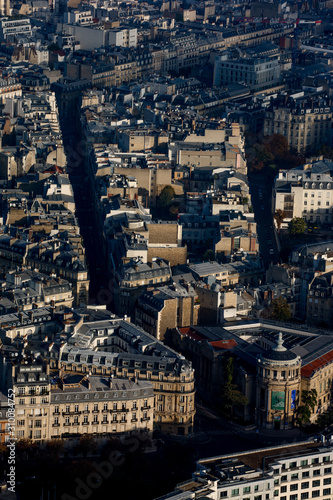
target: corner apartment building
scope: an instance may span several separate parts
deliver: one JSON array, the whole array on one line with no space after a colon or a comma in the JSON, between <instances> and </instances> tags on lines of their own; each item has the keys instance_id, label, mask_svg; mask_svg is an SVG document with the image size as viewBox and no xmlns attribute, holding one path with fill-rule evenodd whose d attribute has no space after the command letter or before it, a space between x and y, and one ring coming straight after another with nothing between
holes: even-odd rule
<instances>
[{"instance_id":1,"label":"corner apartment building","mask_svg":"<svg viewBox=\"0 0 333 500\"><path fill-rule=\"evenodd\" d=\"M312 222L316 224L332 224L333 198L333 161L321 158L317 159L311 159L309 163L289 170L281 170L275 180L273 188L273 214L278 209L283 210L287 215L281 227L287 227L288 222L295 217L301 217L307 222Z\"/></svg>"},{"instance_id":2,"label":"corner apartment building","mask_svg":"<svg viewBox=\"0 0 333 500\"><path fill-rule=\"evenodd\" d=\"M62 346L55 357L60 359L49 358L53 367L61 369L66 373L85 375L91 372L93 376L110 377L125 379L134 377L140 381L149 381L153 386L155 397L155 405L154 420L156 428L163 432L184 435L192 433L195 413L194 398L195 394L194 383L194 371L191 364L176 352L165 345L139 327L124 320L117 319L111 320L87 321L76 328L68 344Z\"/></svg>"},{"instance_id":3,"label":"corner apartment building","mask_svg":"<svg viewBox=\"0 0 333 500\"><path fill-rule=\"evenodd\" d=\"M294 149L299 153L309 151L312 147L317 147L324 144L329 146L332 142L332 106L329 96L307 95L303 91L296 94L290 95L280 95L272 100L265 112L264 125L264 135L269 136L275 134L282 134L286 139L290 148Z\"/></svg>"}]
</instances>

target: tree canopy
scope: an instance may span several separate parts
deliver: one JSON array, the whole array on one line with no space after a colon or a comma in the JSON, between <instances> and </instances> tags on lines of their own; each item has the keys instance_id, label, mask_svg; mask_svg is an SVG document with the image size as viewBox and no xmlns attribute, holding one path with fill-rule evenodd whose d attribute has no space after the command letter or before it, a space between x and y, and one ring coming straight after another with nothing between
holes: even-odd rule
<instances>
[{"instance_id":1,"label":"tree canopy","mask_svg":"<svg viewBox=\"0 0 333 500\"><path fill-rule=\"evenodd\" d=\"M286 212L283 210L279 209L278 208L274 214L274 218L276 222L278 231L279 231L283 222L286 217Z\"/></svg>"},{"instance_id":2,"label":"tree canopy","mask_svg":"<svg viewBox=\"0 0 333 500\"><path fill-rule=\"evenodd\" d=\"M317 393L316 389L311 389L310 391L302 390L301 401L302 404L298 407L297 412L297 421L300 425L305 424L309 424L311 415L314 411L315 407L317 403Z\"/></svg>"},{"instance_id":3,"label":"tree canopy","mask_svg":"<svg viewBox=\"0 0 333 500\"><path fill-rule=\"evenodd\" d=\"M167 212L168 216L169 214L169 210L173 200L175 196L175 192L173 188L173 187L168 185L163 188L158 198L157 205L161 215L165 214Z\"/></svg>"},{"instance_id":4,"label":"tree canopy","mask_svg":"<svg viewBox=\"0 0 333 500\"><path fill-rule=\"evenodd\" d=\"M273 174L280 168L292 168L302 164L306 160L290 150L287 140L282 134L273 134L273 135L264 137L258 141L257 137L248 136L247 157L250 172L251 171L256 171L265 169Z\"/></svg>"},{"instance_id":5,"label":"tree canopy","mask_svg":"<svg viewBox=\"0 0 333 500\"><path fill-rule=\"evenodd\" d=\"M295 217L289 222L288 227L290 235L294 235L296 236L304 234L304 233L306 229L306 223L303 218L299 217Z\"/></svg>"},{"instance_id":6,"label":"tree canopy","mask_svg":"<svg viewBox=\"0 0 333 500\"><path fill-rule=\"evenodd\" d=\"M224 384L221 395L221 404L223 413L232 418L234 406L245 406L249 403L247 397L242 394L237 385L233 382L234 378L234 361L232 357L230 357L225 361L224 370Z\"/></svg>"}]
</instances>

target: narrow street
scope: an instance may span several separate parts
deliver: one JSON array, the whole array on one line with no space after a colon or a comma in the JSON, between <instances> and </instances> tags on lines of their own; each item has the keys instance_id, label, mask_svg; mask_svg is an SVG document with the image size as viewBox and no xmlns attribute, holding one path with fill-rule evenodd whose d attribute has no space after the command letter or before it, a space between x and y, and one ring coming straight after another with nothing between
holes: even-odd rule
<instances>
[{"instance_id":1,"label":"narrow street","mask_svg":"<svg viewBox=\"0 0 333 500\"><path fill-rule=\"evenodd\" d=\"M109 303L108 300L109 297L100 292L103 289L107 290L108 282L106 259L104 248L103 236L98 228L99 224L94 191L94 186L92 186L87 172L87 159L84 155L85 146L74 123L66 121L65 123L61 123L64 147L67 157L69 177L73 188L76 207L76 215L79 221L80 233L83 237L89 271L90 283L90 303L95 304Z\"/></svg>"},{"instance_id":2,"label":"narrow street","mask_svg":"<svg viewBox=\"0 0 333 500\"><path fill-rule=\"evenodd\" d=\"M252 177L250 181L250 189L252 204L255 215L255 220L257 224L257 230L259 242L259 250L261 254L265 269L267 269L271 263L275 264L279 262L279 254L274 227L271 198L271 193L265 180L258 177Z\"/></svg>"}]
</instances>

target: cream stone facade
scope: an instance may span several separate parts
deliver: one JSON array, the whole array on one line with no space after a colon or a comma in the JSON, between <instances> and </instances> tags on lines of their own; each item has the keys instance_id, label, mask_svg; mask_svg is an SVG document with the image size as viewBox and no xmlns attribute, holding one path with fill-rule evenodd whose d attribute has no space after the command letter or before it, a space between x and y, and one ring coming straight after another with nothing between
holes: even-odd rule
<instances>
[{"instance_id":1,"label":"cream stone facade","mask_svg":"<svg viewBox=\"0 0 333 500\"><path fill-rule=\"evenodd\" d=\"M279 429L291 427L294 423L299 395L300 382L301 376L301 358L284 347L282 339L282 334L280 333L276 347L268 350L258 357L257 366L257 379L256 406L257 414L256 419L259 424L269 428Z\"/></svg>"}]
</instances>

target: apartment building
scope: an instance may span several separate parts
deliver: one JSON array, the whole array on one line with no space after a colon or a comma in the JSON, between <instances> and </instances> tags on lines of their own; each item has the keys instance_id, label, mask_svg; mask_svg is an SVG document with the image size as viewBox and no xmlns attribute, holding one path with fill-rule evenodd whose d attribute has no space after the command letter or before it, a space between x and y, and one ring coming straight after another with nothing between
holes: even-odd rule
<instances>
[{"instance_id":1,"label":"apartment building","mask_svg":"<svg viewBox=\"0 0 333 500\"><path fill-rule=\"evenodd\" d=\"M282 134L288 142L289 147L295 150L299 153L303 153L309 151L313 148L323 144L330 145L332 141L332 105L329 97L324 95L321 96L317 94L307 95L306 96L304 91L291 95L281 95L271 100L270 105L265 109L264 128L264 135Z\"/></svg>"},{"instance_id":2,"label":"apartment building","mask_svg":"<svg viewBox=\"0 0 333 500\"><path fill-rule=\"evenodd\" d=\"M215 57L214 68L214 86L223 86L235 83L242 83L249 86L254 91L264 90L268 88L273 87L279 83L281 70L279 60L279 49L275 44L266 43L253 48L248 49L242 53L238 49L226 51Z\"/></svg>"},{"instance_id":3,"label":"apartment building","mask_svg":"<svg viewBox=\"0 0 333 500\"><path fill-rule=\"evenodd\" d=\"M51 439L58 438L74 437L83 434L104 435L129 433L135 431L141 431L152 432L154 420L154 393L152 384L147 381L130 380L105 377L68 375L58 380L58 386L51 387L49 432Z\"/></svg>"},{"instance_id":4,"label":"apartment building","mask_svg":"<svg viewBox=\"0 0 333 500\"><path fill-rule=\"evenodd\" d=\"M195 290L190 286L171 285L157 288L151 291L145 291L138 299L135 309L135 323L155 337L159 340L163 340L168 329L173 328L186 326L190 324L194 325L198 324L199 309L200 307Z\"/></svg>"},{"instance_id":5,"label":"apartment building","mask_svg":"<svg viewBox=\"0 0 333 500\"><path fill-rule=\"evenodd\" d=\"M177 485L174 492L160 498L164 500L183 500L198 499L204 496L213 500L232 498L242 500L272 500L276 498L283 500L304 500L312 498L329 499L332 494L332 475L333 448L331 444L323 446L313 441L301 443L259 449L248 452L235 453L199 460L192 479ZM206 496L209 489L209 497Z\"/></svg>"},{"instance_id":6,"label":"apartment building","mask_svg":"<svg viewBox=\"0 0 333 500\"><path fill-rule=\"evenodd\" d=\"M0 40L5 41L14 37L32 37L32 31L30 22L30 18L20 18L22 17L12 18L5 17L0 20Z\"/></svg>"},{"instance_id":7,"label":"apartment building","mask_svg":"<svg viewBox=\"0 0 333 500\"><path fill-rule=\"evenodd\" d=\"M177 353L139 327L125 320L108 318L97 320L87 320L83 323L78 323L74 330L69 342L61 347L57 346L51 349L50 363L52 368L62 370L68 374L86 375L90 373L94 376L119 378L126 379L134 377L140 381L148 381L153 385L156 403L155 405L154 420L156 428L166 433L185 435L192 433L195 412L194 401L194 371L191 364Z\"/></svg>"},{"instance_id":8,"label":"apartment building","mask_svg":"<svg viewBox=\"0 0 333 500\"><path fill-rule=\"evenodd\" d=\"M42 363L24 363L12 367L12 385L16 398L17 403L15 417L16 420L15 425L17 439L28 438L38 442L49 439L49 422L51 413L50 404L50 393L51 385L49 373L49 365Z\"/></svg>"},{"instance_id":9,"label":"apartment building","mask_svg":"<svg viewBox=\"0 0 333 500\"><path fill-rule=\"evenodd\" d=\"M332 224L333 194L332 161L324 159L322 158L311 159L309 163L289 170L281 170L275 180L273 188L273 213L279 209L284 211L286 215L281 227L286 227L289 221L295 217L302 217L307 222L312 222L316 224Z\"/></svg>"},{"instance_id":10,"label":"apartment building","mask_svg":"<svg viewBox=\"0 0 333 500\"><path fill-rule=\"evenodd\" d=\"M314 277L309 286L307 297L306 319L308 324L313 325L317 325L331 328L333 324L333 272L331 271L318 276Z\"/></svg>"},{"instance_id":11,"label":"apartment building","mask_svg":"<svg viewBox=\"0 0 333 500\"><path fill-rule=\"evenodd\" d=\"M170 282L171 278L171 269L169 263L160 258L156 258L149 262L144 263L139 259L134 259L123 265L123 268L119 276L118 288L115 295L116 305L115 305L117 313L122 316L126 314L127 316L134 317L134 311L136 302L142 293L144 291L148 288Z\"/></svg>"},{"instance_id":12,"label":"apartment building","mask_svg":"<svg viewBox=\"0 0 333 500\"><path fill-rule=\"evenodd\" d=\"M74 375L58 376L53 373L51 380L49 373L49 365L35 362L13 366L13 388L18 404L16 408L15 425L18 439L30 439L39 443L49 439L77 437L83 434L92 434L96 436L106 436L112 434L121 434L139 431L153 432L154 392L151 382L84 375Z\"/></svg>"}]
</instances>

